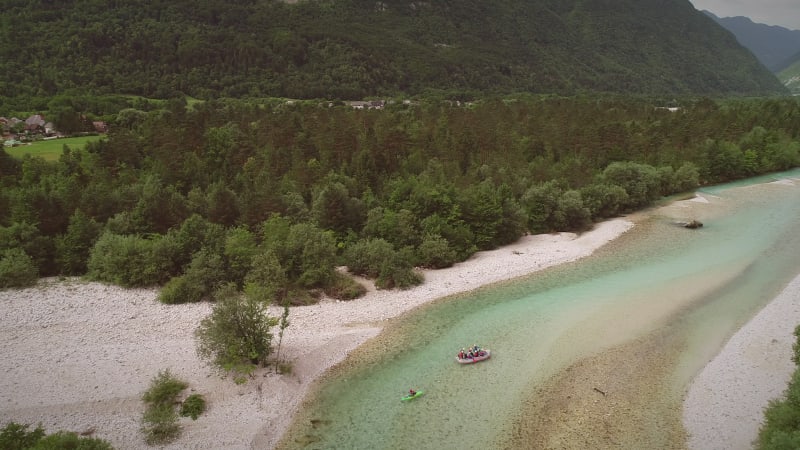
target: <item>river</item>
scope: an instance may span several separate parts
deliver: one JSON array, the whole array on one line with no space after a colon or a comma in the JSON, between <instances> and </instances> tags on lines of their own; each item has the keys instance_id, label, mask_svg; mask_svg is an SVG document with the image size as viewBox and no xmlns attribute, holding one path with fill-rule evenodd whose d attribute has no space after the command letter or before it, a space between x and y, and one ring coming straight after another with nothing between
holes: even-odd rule
<instances>
[{"instance_id":1,"label":"river","mask_svg":"<svg viewBox=\"0 0 800 450\"><path fill-rule=\"evenodd\" d=\"M685 448L685 438L681 422L681 399L690 380L737 329L780 292L800 271L800 238L795 229L800 220L800 185L770 181L800 177L800 170L701 190L696 200L677 202L634 215L635 228L587 258L510 282L443 299L409 313L324 376L313 390L280 448L352 449L621 448ZM458 365L453 358L459 348L477 344L492 349L492 359L473 365ZM399 399L411 387L426 393L410 403ZM700 220L706 226L692 231L677 224L690 219Z\"/></svg>"}]
</instances>

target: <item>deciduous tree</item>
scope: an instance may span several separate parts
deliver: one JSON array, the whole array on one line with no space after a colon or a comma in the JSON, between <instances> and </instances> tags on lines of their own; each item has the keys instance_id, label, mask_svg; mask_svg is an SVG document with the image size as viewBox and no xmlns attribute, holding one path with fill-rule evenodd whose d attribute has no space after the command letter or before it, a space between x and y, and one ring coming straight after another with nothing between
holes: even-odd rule
<instances>
[{"instance_id":1,"label":"deciduous tree","mask_svg":"<svg viewBox=\"0 0 800 450\"><path fill-rule=\"evenodd\" d=\"M210 315L202 320L195 332L197 339L197 349L199 356L217 367L238 377L251 373L257 366L265 363L271 351L272 334L271 328L279 323L277 319L268 315L266 303L240 294L234 284L223 285L215 294L217 301Z\"/></svg>"}]
</instances>

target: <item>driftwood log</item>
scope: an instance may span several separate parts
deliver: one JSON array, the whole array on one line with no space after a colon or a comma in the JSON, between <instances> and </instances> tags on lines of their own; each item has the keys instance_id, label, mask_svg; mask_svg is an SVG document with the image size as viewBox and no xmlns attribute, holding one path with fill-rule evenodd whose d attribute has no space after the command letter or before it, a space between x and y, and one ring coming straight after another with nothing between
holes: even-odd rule
<instances>
[{"instance_id":1,"label":"driftwood log","mask_svg":"<svg viewBox=\"0 0 800 450\"><path fill-rule=\"evenodd\" d=\"M603 394L601 395L606 396L606 393L605 392L601 390L596 387L594 387L593 390L597 392Z\"/></svg>"}]
</instances>

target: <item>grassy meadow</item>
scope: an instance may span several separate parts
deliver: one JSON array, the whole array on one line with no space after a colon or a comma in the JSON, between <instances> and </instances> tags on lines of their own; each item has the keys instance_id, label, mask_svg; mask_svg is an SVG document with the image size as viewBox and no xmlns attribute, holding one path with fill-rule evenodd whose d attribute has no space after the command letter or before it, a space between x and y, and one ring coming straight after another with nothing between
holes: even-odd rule
<instances>
[{"instance_id":1,"label":"grassy meadow","mask_svg":"<svg viewBox=\"0 0 800 450\"><path fill-rule=\"evenodd\" d=\"M5 151L14 158L22 158L24 154L29 154L33 156L38 156L48 161L56 161L62 153L65 145L69 146L73 150L82 150L85 146L87 142L92 142L100 140L103 136L96 135L92 136L84 136L37 141L32 143L15 147L5 147Z\"/></svg>"}]
</instances>

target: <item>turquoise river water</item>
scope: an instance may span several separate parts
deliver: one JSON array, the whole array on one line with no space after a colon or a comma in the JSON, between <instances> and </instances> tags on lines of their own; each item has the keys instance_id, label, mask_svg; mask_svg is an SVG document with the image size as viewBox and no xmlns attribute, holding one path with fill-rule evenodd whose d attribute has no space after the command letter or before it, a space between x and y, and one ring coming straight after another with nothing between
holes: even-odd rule
<instances>
[{"instance_id":1,"label":"turquoise river water","mask_svg":"<svg viewBox=\"0 0 800 450\"><path fill-rule=\"evenodd\" d=\"M681 354L666 378L673 392L681 395L693 375L717 352L726 339L775 296L800 270L800 235L796 232L800 217L800 184L769 183L778 179L800 179L800 170L706 189L697 192L710 202L682 202L635 215L635 228L581 261L538 272L526 278L443 299L405 315L328 374L315 388L280 447L319 449L472 449L505 448L525 402L537 386L579 361L666 326L674 327L682 338ZM463 366L453 360L458 349L475 343L493 350L489 361ZM407 403L399 399L410 387L426 391L423 396ZM695 217L706 225L699 230L688 230L675 224Z\"/></svg>"}]
</instances>

